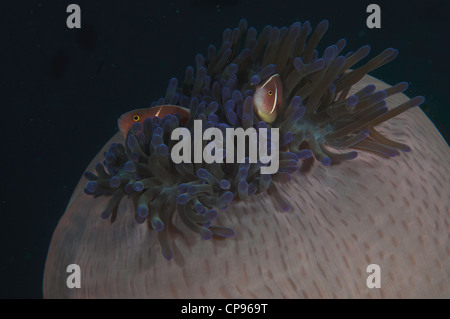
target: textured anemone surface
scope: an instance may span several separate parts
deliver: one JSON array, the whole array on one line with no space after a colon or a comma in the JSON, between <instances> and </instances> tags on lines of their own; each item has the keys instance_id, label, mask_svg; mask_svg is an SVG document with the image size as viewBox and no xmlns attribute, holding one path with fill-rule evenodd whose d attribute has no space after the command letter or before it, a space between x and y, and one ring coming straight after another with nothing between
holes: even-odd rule
<instances>
[{"instance_id":1,"label":"textured anemone surface","mask_svg":"<svg viewBox=\"0 0 450 319\"><path fill-rule=\"evenodd\" d=\"M100 216L108 202L108 197L93 198L84 193L85 179L80 181L54 233L46 262L43 287L44 298L118 297L123 298L149 297L154 298L317 298L450 297L450 252L449 248L450 214L450 176L449 171L450 149L434 126L419 108L414 108L378 125L378 132L410 146L411 150L389 160L366 152L360 152L358 158L335 165L325 166L315 163L309 171L293 173L291 182L279 185L279 191L290 201L291 211L283 213L279 211L279 203L267 193L256 194L244 201L233 202L225 213L219 214L215 224L234 228L235 236L225 239L200 240L175 214L171 225L169 241L174 253L172 260L168 261L162 256L157 234L146 224L136 223L133 217L135 209L131 200L126 198L120 203L115 223L111 223ZM81 289L66 288L66 269L69 264L78 264L81 269ZM381 268L381 288L369 289L366 284L367 276L366 269L369 264L378 264ZM351 88L350 95L374 83L378 89L386 89L387 85L369 76L365 77ZM118 132L86 169L92 171L112 142L125 142ZM409 100L405 95L398 94L385 99L389 105L399 105Z\"/></svg>"}]
</instances>

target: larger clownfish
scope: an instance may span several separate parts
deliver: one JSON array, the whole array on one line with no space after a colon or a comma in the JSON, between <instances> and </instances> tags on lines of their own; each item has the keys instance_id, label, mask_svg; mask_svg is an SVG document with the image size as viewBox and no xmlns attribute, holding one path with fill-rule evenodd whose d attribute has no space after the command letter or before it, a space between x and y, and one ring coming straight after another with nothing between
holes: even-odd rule
<instances>
[{"instance_id":1,"label":"larger clownfish","mask_svg":"<svg viewBox=\"0 0 450 319\"><path fill-rule=\"evenodd\" d=\"M172 105L160 105L154 107L148 108L136 109L132 111L122 114L118 121L118 126L122 134L126 137L128 131L134 123L138 122L142 124L146 118L152 118L157 117L162 118L166 115L170 114L171 115L180 114L180 123L183 124L188 120L190 114L190 110L186 108L180 106Z\"/></svg>"},{"instance_id":2,"label":"larger clownfish","mask_svg":"<svg viewBox=\"0 0 450 319\"><path fill-rule=\"evenodd\" d=\"M257 86L254 94L253 99L254 110L258 118L270 124L270 123L274 122L277 117L282 104L283 96L283 90L281 80L279 74L274 74L263 83Z\"/></svg>"}]
</instances>

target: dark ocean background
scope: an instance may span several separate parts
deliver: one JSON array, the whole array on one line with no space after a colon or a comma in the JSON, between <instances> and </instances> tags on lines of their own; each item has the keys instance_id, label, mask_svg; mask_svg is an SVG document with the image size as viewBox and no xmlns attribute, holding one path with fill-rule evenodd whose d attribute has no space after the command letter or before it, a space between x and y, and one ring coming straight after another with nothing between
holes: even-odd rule
<instances>
[{"instance_id":1,"label":"dark ocean background","mask_svg":"<svg viewBox=\"0 0 450 319\"><path fill-rule=\"evenodd\" d=\"M2 144L1 223L0 298L41 298L43 273L47 251L54 230L84 169L100 149L117 130L116 121L121 114L132 109L150 106L151 102L164 95L169 79L174 76L182 79L186 66L193 64L196 53L205 53L209 44L220 45L224 28L236 26L242 17L259 31L266 25L288 26L294 22L309 20L314 27L323 19L330 20L330 29L321 44L322 49L342 38L347 38L346 52L367 44L372 44L371 58L389 46L399 49L400 53L396 60L371 74L390 84L406 81L410 83L407 96L425 95L426 101L422 108L449 142L450 135L449 108L449 76L450 2L446 0L408 1L293 1L229 0L101 1L18 1L2 2L1 74ZM366 8L369 3L380 4L382 12L382 28L371 30L366 27ZM66 8L71 2L81 6L81 30L66 28Z\"/></svg>"}]
</instances>

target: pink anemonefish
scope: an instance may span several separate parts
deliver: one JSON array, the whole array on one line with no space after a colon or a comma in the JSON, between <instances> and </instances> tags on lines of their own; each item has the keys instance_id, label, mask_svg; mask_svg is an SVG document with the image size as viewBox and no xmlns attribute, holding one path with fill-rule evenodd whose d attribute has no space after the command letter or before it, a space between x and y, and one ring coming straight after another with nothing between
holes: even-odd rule
<instances>
[{"instance_id":1,"label":"pink anemonefish","mask_svg":"<svg viewBox=\"0 0 450 319\"><path fill-rule=\"evenodd\" d=\"M166 115L170 114L171 115L180 114L180 123L183 124L189 119L190 110L186 108L180 106L172 105L161 105L149 108L136 109L126 113L122 114L118 121L118 126L122 134L126 137L128 131L136 121L142 124L145 118L150 118L157 117L162 118Z\"/></svg>"},{"instance_id":2,"label":"pink anemonefish","mask_svg":"<svg viewBox=\"0 0 450 319\"><path fill-rule=\"evenodd\" d=\"M270 124L270 123L274 122L278 115L278 111L281 107L283 91L280 76L276 74L268 78L264 83L257 86L253 98L254 110L258 117L260 119ZM176 114L180 114L180 122L182 125L189 119L190 111L189 109L179 106L173 105L162 105L149 108L136 109L123 114L118 120L118 126L122 134L126 137L128 131L135 122L139 122L142 124L145 118L150 118L157 117L162 118L168 114L174 115Z\"/></svg>"},{"instance_id":3,"label":"pink anemonefish","mask_svg":"<svg viewBox=\"0 0 450 319\"><path fill-rule=\"evenodd\" d=\"M281 80L279 74L274 74L263 83L257 86L253 97L254 109L255 113L257 114L258 118L270 124L270 123L274 122L278 115L278 112L281 106L283 98L283 90Z\"/></svg>"}]
</instances>

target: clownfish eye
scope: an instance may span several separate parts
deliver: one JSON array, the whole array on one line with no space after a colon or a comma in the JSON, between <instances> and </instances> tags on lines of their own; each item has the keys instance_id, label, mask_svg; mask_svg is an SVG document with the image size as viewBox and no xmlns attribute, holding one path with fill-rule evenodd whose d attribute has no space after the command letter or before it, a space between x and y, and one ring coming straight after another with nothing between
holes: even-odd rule
<instances>
[{"instance_id":1,"label":"clownfish eye","mask_svg":"<svg viewBox=\"0 0 450 319\"><path fill-rule=\"evenodd\" d=\"M136 122L139 121L140 117L140 116L136 114L136 115L133 116L133 120Z\"/></svg>"},{"instance_id":2,"label":"clownfish eye","mask_svg":"<svg viewBox=\"0 0 450 319\"><path fill-rule=\"evenodd\" d=\"M273 95L273 91L271 90L269 90L268 93L269 96L272 96Z\"/></svg>"}]
</instances>

